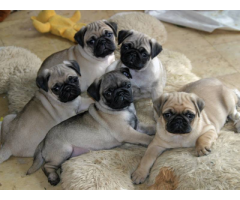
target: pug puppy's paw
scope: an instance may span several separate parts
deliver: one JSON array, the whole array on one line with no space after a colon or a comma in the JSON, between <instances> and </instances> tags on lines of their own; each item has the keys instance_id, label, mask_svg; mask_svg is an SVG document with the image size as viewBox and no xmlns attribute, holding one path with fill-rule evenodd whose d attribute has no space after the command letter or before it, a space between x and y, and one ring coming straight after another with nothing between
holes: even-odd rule
<instances>
[{"instance_id":1,"label":"pug puppy's paw","mask_svg":"<svg viewBox=\"0 0 240 200\"><path fill-rule=\"evenodd\" d=\"M202 156L207 155L211 153L211 145L206 143L207 144L200 144L196 145L197 156L199 157Z\"/></svg>"},{"instance_id":2,"label":"pug puppy's paw","mask_svg":"<svg viewBox=\"0 0 240 200\"><path fill-rule=\"evenodd\" d=\"M132 173L131 178L134 184L142 184L144 182L148 175L148 172L144 170L140 169L142 168L137 168L137 170L134 170L136 171Z\"/></svg>"}]
</instances>

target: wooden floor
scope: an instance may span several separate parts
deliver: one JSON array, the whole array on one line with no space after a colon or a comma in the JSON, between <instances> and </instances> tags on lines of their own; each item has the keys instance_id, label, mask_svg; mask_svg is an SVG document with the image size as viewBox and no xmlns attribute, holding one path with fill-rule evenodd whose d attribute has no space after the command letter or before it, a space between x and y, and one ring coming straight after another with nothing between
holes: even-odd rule
<instances>
[{"instance_id":1,"label":"wooden floor","mask_svg":"<svg viewBox=\"0 0 240 200\"><path fill-rule=\"evenodd\" d=\"M207 77L217 77L229 85L233 86L240 89L240 32L222 31L214 31L212 34L164 23L168 33L168 40L162 47L182 53L191 60L193 68L193 72L202 78ZM51 54L58 51L69 47L73 45L73 43L65 39L49 34L42 34L36 31L32 24L30 17L35 16L40 12L38 11L17 11L19 12L12 13L4 22L0 23L0 46L17 46L27 48L38 56L43 60ZM37 172L33 177L27 177L21 172L27 170L33 160L29 159L11 158L10 160L0 165L0 189L53 189L48 183L41 171ZM81 21L87 23L101 19L107 19L116 13L121 11L81 11L82 17ZM8 112L6 94L0 94L0 117L4 117ZM58 14L69 17L75 12L73 11L57 11ZM54 188L55 189L62 188L59 186Z\"/></svg>"}]
</instances>

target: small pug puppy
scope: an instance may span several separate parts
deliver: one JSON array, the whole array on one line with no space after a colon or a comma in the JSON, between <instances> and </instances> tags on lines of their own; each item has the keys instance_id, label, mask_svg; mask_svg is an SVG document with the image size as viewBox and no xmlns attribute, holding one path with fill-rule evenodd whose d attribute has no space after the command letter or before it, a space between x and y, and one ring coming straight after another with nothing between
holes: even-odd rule
<instances>
[{"instance_id":1,"label":"small pug puppy","mask_svg":"<svg viewBox=\"0 0 240 200\"><path fill-rule=\"evenodd\" d=\"M156 57L162 50L162 46L153 39L143 34L133 30L121 30L118 34L118 45L122 44L120 51L120 60L116 61L109 66L106 71L108 72L115 69L120 68L129 68L130 72L132 75L131 84L132 84L134 100L145 98L151 98L154 100L160 97L163 91L163 87L165 86L166 78L165 71L160 60Z\"/></svg>"},{"instance_id":2,"label":"small pug puppy","mask_svg":"<svg viewBox=\"0 0 240 200\"><path fill-rule=\"evenodd\" d=\"M47 133L51 128L64 120L88 109L89 105L94 101L86 99L82 99L80 95L81 93L78 78L78 76L81 76L80 69L76 61L64 61L63 63L44 70L43 74L37 80L39 88L35 95L27 104L19 114L12 114L8 115L4 118L0 132L2 147L0 150L0 164L6 160L12 155L22 157L32 157L37 146L44 138Z\"/></svg>"},{"instance_id":3,"label":"small pug puppy","mask_svg":"<svg viewBox=\"0 0 240 200\"><path fill-rule=\"evenodd\" d=\"M210 153L212 144L217 139L219 131L224 125L228 117L235 122L239 121L240 115L236 110L236 106L239 102L239 91L230 89L221 83L218 79L212 78L206 78L189 84L182 88L179 92L163 94L159 99L154 102L154 106L155 110L158 115L157 124L157 131L155 137L148 147L137 169L132 175L132 179L135 184L143 183L149 173L150 169L159 155L166 149L184 147L195 147L198 156L206 155Z\"/></svg>"},{"instance_id":4,"label":"small pug puppy","mask_svg":"<svg viewBox=\"0 0 240 200\"><path fill-rule=\"evenodd\" d=\"M46 58L42 64L38 72L38 76L42 75L43 70L55 65L62 63L63 60L76 60L81 68L81 72L82 76L80 80L80 88L82 92L86 91L87 89L94 80L104 74L106 69L111 63L115 61L114 52L116 48L115 42L115 38L117 35L117 24L113 22L109 22L105 20L100 20L89 24L85 27L81 28L81 30L76 33L74 38L79 44L69 48L53 54Z\"/></svg>"},{"instance_id":5,"label":"small pug puppy","mask_svg":"<svg viewBox=\"0 0 240 200\"><path fill-rule=\"evenodd\" d=\"M122 145L124 142L129 143L147 145L151 142L152 138L149 134L154 134L154 127L150 128L138 122L133 102L131 83L131 75L126 67L110 72L95 80L87 90L89 95L97 101L89 107L89 111L71 118L61 123L50 130L43 141L39 145L35 151L33 164L26 174L31 174L38 170L43 165L43 170L50 184L55 185L59 183L60 179L56 171L64 161L74 156L76 156L95 150L110 149ZM146 134L140 132L142 132L148 133Z\"/></svg>"}]
</instances>

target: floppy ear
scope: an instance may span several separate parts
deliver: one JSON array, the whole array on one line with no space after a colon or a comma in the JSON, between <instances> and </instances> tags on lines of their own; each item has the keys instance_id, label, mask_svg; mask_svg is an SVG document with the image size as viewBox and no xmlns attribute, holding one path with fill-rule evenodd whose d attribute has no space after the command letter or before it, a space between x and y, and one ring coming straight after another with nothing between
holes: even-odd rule
<instances>
[{"instance_id":1,"label":"floppy ear","mask_svg":"<svg viewBox=\"0 0 240 200\"><path fill-rule=\"evenodd\" d=\"M197 95L193 94L193 97L192 95L191 99L194 105L196 110L197 110L198 116L200 116L201 111L204 109L205 105L205 104L204 100L198 97Z\"/></svg>"},{"instance_id":2,"label":"floppy ear","mask_svg":"<svg viewBox=\"0 0 240 200\"><path fill-rule=\"evenodd\" d=\"M150 43L151 51L151 57L152 59L159 54L162 50L162 46L157 42L153 39L152 39L148 42Z\"/></svg>"},{"instance_id":3,"label":"floppy ear","mask_svg":"<svg viewBox=\"0 0 240 200\"><path fill-rule=\"evenodd\" d=\"M110 28L111 26L111 30L112 29L115 36L116 38L117 36L117 23L113 22L105 21L103 22L108 25Z\"/></svg>"},{"instance_id":4,"label":"floppy ear","mask_svg":"<svg viewBox=\"0 0 240 200\"><path fill-rule=\"evenodd\" d=\"M95 79L95 81L88 87L87 91L88 95L92 97L95 101L99 101L100 99L100 91L101 79L99 80L100 79Z\"/></svg>"},{"instance_id":5,"label":"floppy ear","mask_svg":"<svg viewBox=\"0 0 240 200\"><path fill-rule=\"evenodd\" d=\"M80 76L81 76L80 70L80 66L78 65L77 61L73 60L66 60L62 62L68 67L72 69Z\"/></svg>"},{"instance_id":6,"label":"floppy ear","mask_svg":"<svg viewBox=\"0 0 240 200\"><path fill-rule=\"evenodd\" d=\"M87 27L83 27L75 34L74 38L78 43L80 45L83 47L84 47L84 37L87 30Z\"/></svg>"},{"instance_id":7,"label":"floppy ear","mask_svg":"<svg viewBox=\"0 0 240 200\"><path fill-rule=\"evenodd\" d=\"M48 92L48 82L50 75L50 71L47 69L45 69L42 74L37 77L36 80L36 85L39 86L37 87L42 89L47 92Z\"/></svg>"},{"instance_id":8,"label":"floppy ear","mask_svg":"<svg viewBox=\"0 0 240 200\"><path fill-rule=\"evenodd\" d=\"M118 32L118 45L120 45L125 39L133 34L134 33L130 30L122 30Z\"/></svg>"},{"instance_id":9,"label":"floppy ear","mask_svg":"<svg viewBox=\"0 0 240 200\"><path fill-rule=\"evenodd\" d=\"M153 102L153 105L155 110L159 117L160 117L162 110L162 109L164 105L167 101L169 97L169 93L165 93L163 94L157 99Z\"/></svg>"},{"instance_id":10,"label":"floppy ear","mask_svg":"<svg viewBox=\"0 0 240 200\"><path fill-rule=\"evenodd\" d=\"M120 68L120 72L124 75L129 79L132 79L132 76L130 72L129 68Z\"/></svg>"}]
</instances>

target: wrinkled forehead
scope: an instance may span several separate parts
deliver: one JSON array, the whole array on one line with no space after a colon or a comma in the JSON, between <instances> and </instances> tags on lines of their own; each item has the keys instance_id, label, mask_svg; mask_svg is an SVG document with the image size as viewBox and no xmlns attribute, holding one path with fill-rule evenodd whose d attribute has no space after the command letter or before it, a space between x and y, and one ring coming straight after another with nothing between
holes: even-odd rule
<instances>
[{"instance_id":1,"label":"wrinkled forehead","mask_svg":"<svg viewBox=\"0 0 240 200\"><path fill-rule=\"evenodd\" d=\"M168 110L170 110L174 111L178 113L181 113L186 111L189 110L193 112L197 111L195 109L194 103L192 102L191 95L186 93L182 93L180 92L178 93L174 93L170 94L170 95L166 103L164 104L163 109L162 111L164 112Z\"/></svg>"},{"instance_id":2,"label":"wrinkled forehead","mask_svg":"<svg viewBox=\"0 0 240 200\"><path fill-rule=\"evenodd\" d=\"M64 65L65 64L61 64L50 68L50 74L49 81L49 85L52 85L56 83L61 83L65 82L68 77L71 76L77 76L76 72L70 68Z\"/></svg>"},{"instance_id":3,"label":"wrinkled forehead","mask_svg":"<svg viewBox=\"0 0 240 200\"><path fill-rule=\"evenodd\" d=\"M149 53L151 49L150 45L149 38L142 34L138 33L134 33L134 34L126 38L123 43L130 43L132 44L134 48L139 49L140 47L144 47Z\"/></svg>"},{"instance_id":4,"label":"wrinkled forehead","mask_svg":"<svg viewBox=\"0 0 240 200\"><path fill-rule=\"evenodd\" d=\"M130 82L128 78L121 73L119 72L110 72L106 74L105 74L102 80L102 85L103 89L106 88L112 87L112 88L116 87L120 87L124 82Z\"/></svg>"},{"instance_id":5,"label":"wrinkled forehead","mask_svg":"<svg viewBox=\"0 0 240 200\"><path fill-rule=\"evenodd\" d=\"M85 34L86 38L89 38L93 36L98 37L99 37L105 34L106 31L111 32L112 32L112 29L106 24L102 21L95 21L97 22L93 22L87 25L87 30Z\"/></svg>"}]
</instances>

